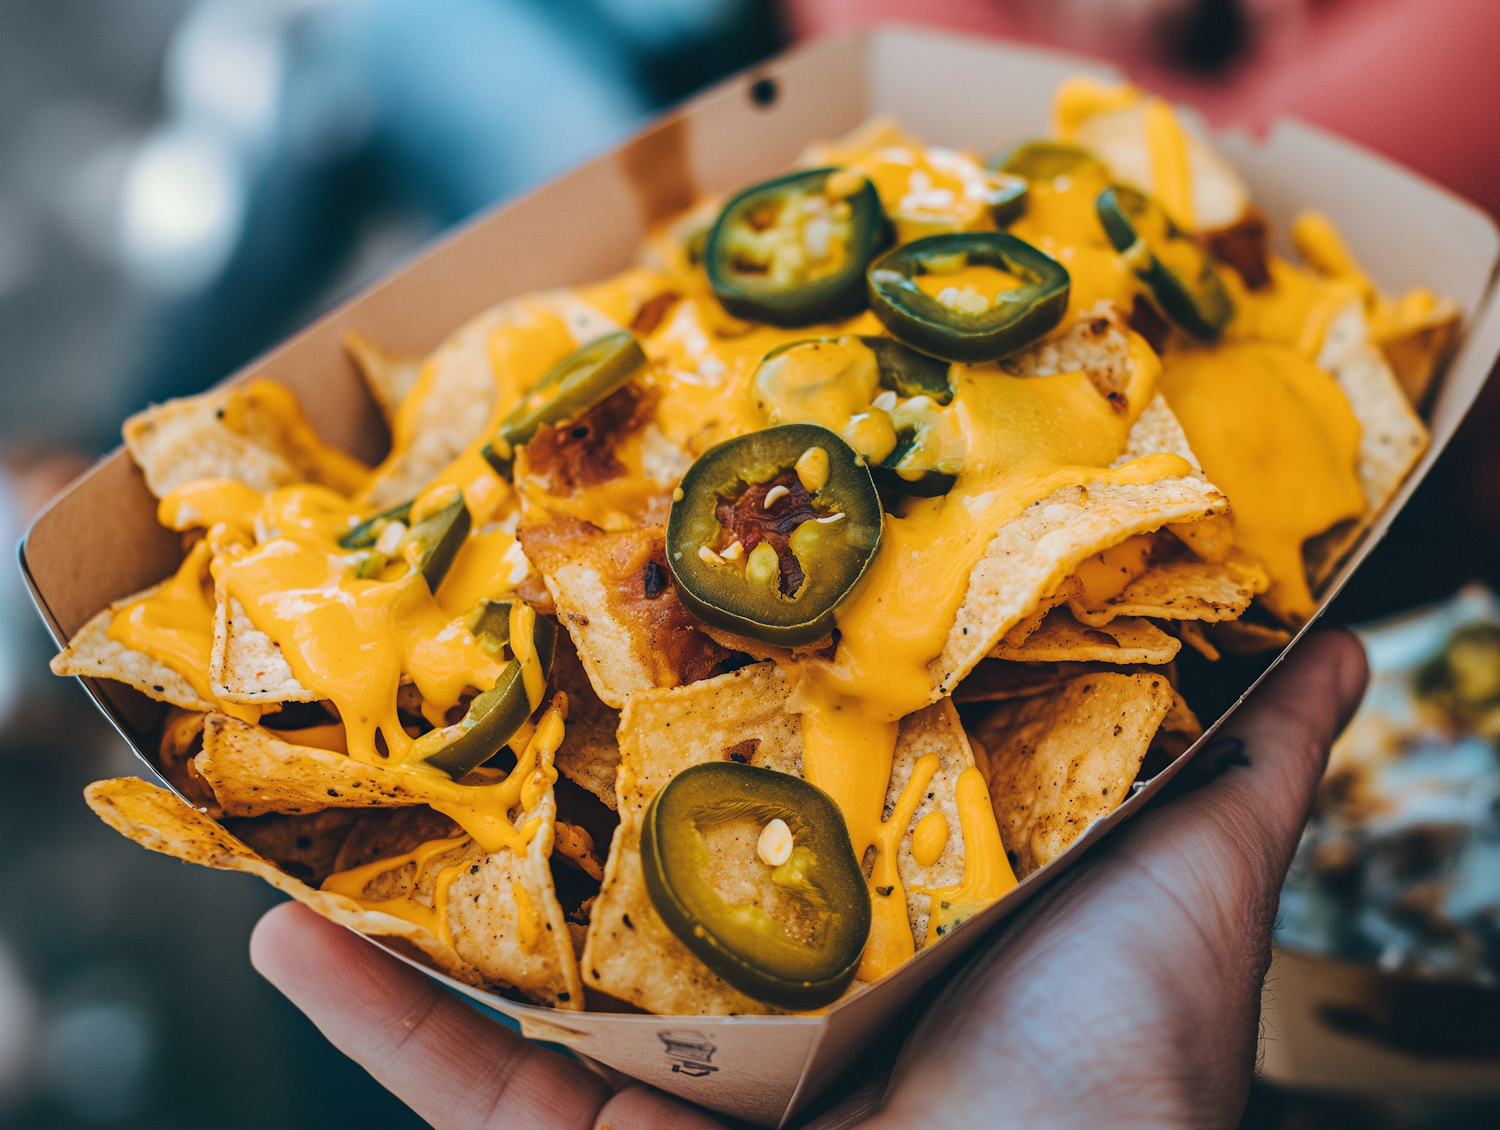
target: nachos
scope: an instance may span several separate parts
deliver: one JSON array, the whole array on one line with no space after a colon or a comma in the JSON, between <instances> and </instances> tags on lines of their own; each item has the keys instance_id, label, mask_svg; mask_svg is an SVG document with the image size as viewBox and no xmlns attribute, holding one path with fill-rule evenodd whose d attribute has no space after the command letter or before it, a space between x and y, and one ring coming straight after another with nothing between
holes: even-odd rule
<instances>
[{"instance_id":1,"label":"nachos","mask_svg":"<svg viewBox=\"0 0 1500 1130\"><path fill-rule=\"evenodd\" d=\"M888 975L1051 861L1203 731L1177 685L1176 664L1278 648L1313 611L1316 593L1426 448L1419 406L1458 324L1454 305L1425 291L1387 298L1367 279L1325 219L1305 215L1291 232L1301 264L1274 255L1241 177L1162 101L1079 78L1057 93L1055 132L984 159L922 142L884 118L807 153L799 167L660 225L634 269L598 284L519 297L474 317L427 357L400 356L357 334L346 343L393 437L382 464L369 468L323 443L287 390L263 380L149 408L125 424L127 446L185 553L173 576L98 613L52 663L58 673L119 680L165 705L158 764L176 794L132 778L95 783L86 796L101 818L146 846L211 866L257 873L326 916L393 943L465 982L559 1009L630 1008L671 1015L815 1011Z\"/></svg>"}]
</instances>

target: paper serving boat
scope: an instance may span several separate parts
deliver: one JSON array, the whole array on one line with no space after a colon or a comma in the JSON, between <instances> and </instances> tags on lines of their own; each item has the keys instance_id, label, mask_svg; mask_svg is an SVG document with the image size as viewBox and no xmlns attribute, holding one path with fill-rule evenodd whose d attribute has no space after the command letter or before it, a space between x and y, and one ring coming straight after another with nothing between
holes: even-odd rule
<instances>
[{"instance_id":1,"label":"paper serving boat","mask_svg":"<svg viewBox=\"0 0 1500 1130\"><path fill-rule=\"evenodd\" d=\"M690 205L700 193L730 191L787 167L809 141L839 137L877 112L888 113L932 143L990 152L1002 145L1048 132L1051 97L1060 80L1081 72L1118 80L1110 68L1041 51L914 29L884 28L863 35L795 50L694 99L603 156L470 223L230 379L273 378L295 391L323 438L369 461L378 459L386 435L378 412L340 346L346 330L355 329L393 349L425 353L474 313L523 292L597 280L628 266L648 225ZM445 984L518 1020L525 1035L552 1041L694 1102L766 1126L782 1125L813 1101L927 983L1119 823L1137 813L1211 736L1232 710L1216 720L1195 746L1089 829L1068 851L888 978L817 1016L687 1017L551 1011L488 994L426 969ZM1454 432L1500 351L1500 296L1493 285L1500 235L1484 212L1383 159L1306 125L1283 120L1262 141L1231 133L1215 141L1243 173L1256 204L1283 236L1296 212L1315 208L1331 217L1374 280L1389 293L1420 285L1452 298L1463 312L1464 328L1429 411L1431 445L1410 478L1320 594L1319 613L1381 537ZM119 449L71 486L37 519L20 548L21 564L38 608L60 645L101 608L168 575L181 560L180 539L155 521L155 503L130 457ZM163 707L120 683L84 680L89 693L149 766L154 762ZM1238 701L1250 688L1248 676L1227 698Z\"/></svg>"}]
</instances>

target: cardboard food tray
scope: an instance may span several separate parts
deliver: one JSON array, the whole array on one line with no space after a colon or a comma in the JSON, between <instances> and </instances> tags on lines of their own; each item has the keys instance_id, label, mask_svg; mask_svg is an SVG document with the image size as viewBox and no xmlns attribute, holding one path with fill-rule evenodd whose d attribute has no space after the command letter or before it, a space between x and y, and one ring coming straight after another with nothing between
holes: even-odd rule
<instances>
[{"instance_id":1,"label":"cardboard food tray","mask_svg":"<svg viewBox=\"0 0 1500 1130\"><path fill-rule=\"evenodd\" d=\"M877 112L889 113L929 142L990 152L1004 144L1049 133L1050 100L1060 80L1081 72L1118 79L1107 67L1036 50L913 29L884 28L856 37L799 49L724 83L660 119L619 148L472 222L230 379L272 378L295 390L323 437L369 461L380 457L384 425L339 343L351 328L394 350L427 351L476 312L522 292L598 280L631 264L646 228L708 193L724 193L780 171L811 141L838 137ZM1088 830L1067 852L878 985L811 1017L687 1017L559 1012L517 1003L425 970L460 992L518 1019L524 1034L557 1042L658 1087L758 1124L781 1125L812 1101L922 987L1119 823L1139 811L1223 721L1220 717L1197 745ZM1364 150L1296 122L1281 122L1262 141L1232 134L1215 139L1248 180L1254 200L1283 240L1297 211L1314 207L1329 214L1378 284L1389 292L1421 284L1458 302L1466 331L1444 374L1430 417L1432 445L1407 483L1320 596L1320 612L1382 535L1451 436L1500 351L1500 299L1491 288L1500 238L1488 217L1471 205ZM179 538L156 523L154 502L127 454L117 451L72 485L34 524L21 547L21 564L39 609L60 644L101 608L170 574L181 558ZM92 697L150 766L163 708L120 684L83 680Z\"/></svg>"}]
</instances>

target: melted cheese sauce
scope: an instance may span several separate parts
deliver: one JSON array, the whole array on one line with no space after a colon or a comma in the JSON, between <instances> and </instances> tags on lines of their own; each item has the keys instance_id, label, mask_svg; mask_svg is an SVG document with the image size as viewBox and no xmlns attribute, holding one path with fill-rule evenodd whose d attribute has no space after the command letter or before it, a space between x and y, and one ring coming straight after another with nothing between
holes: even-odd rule
<instances>
[{"instance_id":1,"label":"melted cheese sauce","mask_svg":"<svg viewBox=\"0 0 1500 1130\"><path fill-rule=\"evenodd\" d=\"M1366 504L1354 469L1361 431L1350 405L1332 378L1297 351L1270 343L1234 343L1215 349L1169 353L1164 360L1162 390L1208 478L1230 498L1236 545L1264 561L1274 585L1262 598L1277 615L1296 620L1306 619L1314 607L1302 557L1302 542L1343 520L1361 515Z\"/></svg>"}]
</instances>

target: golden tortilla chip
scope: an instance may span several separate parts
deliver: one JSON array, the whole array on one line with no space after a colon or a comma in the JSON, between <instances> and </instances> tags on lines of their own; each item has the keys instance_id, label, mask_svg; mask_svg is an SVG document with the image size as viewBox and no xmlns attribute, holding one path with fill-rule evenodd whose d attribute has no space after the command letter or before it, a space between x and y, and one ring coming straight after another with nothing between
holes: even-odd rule
<instances>
[{"instance_id":1,"label":"golden tortilla chip","mask_svg":"<svg viewBox=\"0 0 1500 1130\"><path fill-rule=\"evenodd\" d=\"M1093 627L1104 627L1119 617L1145 617L1164 620L1233 620L1243 614L1255 596L1269 588L1269 577L1255 560L1236 554L1224 563L1213 563L1185 557L1152 565L1145 573L1130 583L1119 595L1094 607L1086 603L1076 588L1066 603L1077 621Z\"/></svg>"},{"instance_id":2,"label":"golden tortilla chip","mask_svg":"<svg viewBox=\"0 0 1500 1130\"><path fill-rule=\"evenodd\" d=\"M1151 743L1150 752L1153 756L1160 756L1168 761L1175 760L1203 735L1201 723L1181 695L1174 690L1172 705Z\"/></svg>"},{"instance_id":3,"label":"golden tortilla chip","mask_svg":"<svg viewBox=\"0 0 1500 1130\"><path fill-rule=\"evenodd\" d=\"M192 760L201 751L204 724L207 714L200 712L183 710L173 707L164 722L159 752L159 769L162 775L181 796L200 810L216 819L223 815L210 786L197 772Z\"/></svg>"},{"instance_id":4,"label":"golden tortilla chip","mask_svg":"<svg viewBox=\"0 0 1500 1130\"><path fill-rule=\"evenodd\" d=\"M194 769L210 786L227 817L255 817L270 813L310 813L333 807L390 807L428 803L432 796L407 778L377 766L367 765L341 753L285 742L269 731L214 712L205 718L202 752L194 758Z\"/></svg>"},{"instance_id":5,"label":"golden tortilla chip","mask_svg":"<svg viewBox=\"0 0 1500 1130\"><path fill-rule=\"evenodd\" d=\"M542 574L556 606L559 622L568 629L597 697L611 708L622 709L629 694L639 690L674 687L709 677L730 654L702 631L700 622L683 608L666 571L663 527L606 532L576 519L558 518L540 525L521 525L519 536L528 559Z\"/></svg>"},{"instance_id":6,"label":"golden tortilla chip","mask_svg":"<svg viewBox=\"0 0 1500 1130\"><path fill-rule=\"evenodd\" d=\"M610 809L617 809L616 778L621 754L616 735L620 713L601 702L589 681L570 638L564 632L558 640L552 675L554 686L568 696L568 715L564 740L556 753L554 763L560 773L595 796Z\"/></svg>"},{"instance_id":7,"label":"golden tortilla chip","mask_svg":"<svg viewBox=\"0 0 1500 1130\"><path fill-rule=\"evenodd\" d=\"M559 316L579 346L619 327L611 320L585 304L569 291L548 291L508 300L474 317L447 338L424 362L416 382L404 399L412 402L401 416L410 434L394 437L403 443L374 473L361 498L376 511L398 505L415 497L427 483L478 438L493 416L499 390L489 351L490 340L500 327L522 324L545 313Z\"/></svg>"},{"instance_id":8,"label":"golden tortilla chip","mask_svg":"<svg viewBox=\"0 0 1500 1130\"><path fill-rule=\"evenodd\" d=\"M1268 626L1246 620L1233 620L1210 625L1208 631L1215 645L1224 651L1234 655L1249 656L1283 648L1291 641L1292 633L1287 629Z\"/></svg>"},{"instance_id":9,"label":"golden tortilla chip","mask_svg":"<svg viewBox=\"0 0 1500 1130\"><path fill-rule=\"evenodd\" d=\"M1201 466L1189 443L1182 426L1162 395L1157 394L1148 404L1137 419L1128 436L1126 451L1115 462L1119 465L1148 454L1165 453L1180 455L1193 467L1195 472L1201 473Z\"/></svg>"},{"instance_id":10,"label":"golden tortilla chip","mask_svg":"<svg viewBox=\"0 0 1500 1130\"><path fill-rule=\"evenodd\" d=\"M144 475L149 489L158 499L185 483L204 478L229 478L262 492L298 482L315 481L347 495L359 490L370 470L351 457L323 443L302 412L297 399L281 385L264 379L243 386L215 389L201 395L168 401L131 416L122 428L126 447Z\"/></svg>"},{"instance_id":11,"label":"golden tortilla chip","mask_svg":"<svg viewBox=\"0 0 1500 1130\"><path fill-rule=\"evenodd\" d=\"M73 637L64 649L50 661L50 669L56 675L109 679L129 685L154 700L169 703L185 710L202 712L214 709L215 705L200 698L188 679L159 661L109 638L108 632L115 613L121 608L149 596L161 586L157 585L141 592L114 602L105 610L92 617Z\"/></svg>"},{"instance_id":12,"label":"golden tortilla chip","mask_svg":"<svg viewBox=\"0 0 1500 1130\"><path fill-rule=\"evenodd\" d=\"M1046 694L1000 703L978 723L975 734L979 763L987 781L1003 840L1009 849L1018 878L1024 878L1064 852L1093 820L1109 814L1125 799L1156 733L1173 708L1176 693L1163 675L1101 673L1080 677Z\"/></svg>"},{"instance_id":13,"label":"golden tortilla chip","mask_svg":"<svg viewBox=\"0 0 1500 1130\"><path fill-rule=\"evenodd\" d=\"M252 703L312 702L318 700L319 695L300 685L278 645L265 633L254 627L238 599L219 593L216 606L214 639L210 659L210 687L225 702Z\"/></svg>"},{"instance_id":14,"label":"golden tortilla chip","mask_svg":"<svg viewBox=\"0 0 1500 1130\"><path fill-rule=\"evenodd\" d=\"M780 772L801 776L801 717L786 710L789 677L773 663L761 663L685 687L635 693L621 719L620 824L612 844L601 889L592 914L583 960L584 983L652 1012L679 1015L768 1014L780 1011L739 993L702 964L661 922L645 889L639 853L639 823L652 796L676 773L693 764L733 757ZM933 752L941 765L912 818L913 825L931 811L942 811L951 830L960 828L955 792L957 777L975 761L951 703L944 701L906 718L901 726L887 801L893 806L919 758ZM963 873L962 837L952 835L941 857L927 870L916 865L905 834L897 851L897 869L907 893L908 917L919 949L926 939L929 899L916 888L956 885ZM752 830L730 827L709 844L716 868L715 882L739 889L757 889L767 869L755 859Z\"/></svg>"},{"instance_id":15,"label":"golden tortilla chip","mask_svg":"<svg viewBox=\"0 0 1500 1130\"><path fill-rule=\"evenodd\" d=\"M1316 362L1333 376L1348 400L1361 429L1356 471L1366 504L1365 514L1307 542L1303 552L1311 586L1315 589L1322 585L1385 507L1425 451L1428 441L1427 431L1382 353L1368 339L1368 327L1362 303L1355 299L1331 319Z\"/></svg>"},{"instance_id":16,"label":"golden tortilla chip","mask_svg":"<svg viewBox=\"0 0 1500 1130\"><path fill-rule=\"evenodd\" d=\"M1101 627L1091 627L1079 623L1067 609L1053 609L1034 631L1029 632L1017 643L1009 633L990 653L991 658L1019 662L1099 662L1119 664L1162 664L1170 662L1180 649L1182 643L1147 620L1135 617L1120 617Z\"/></svg>"},{"instance_id":17,"label":"golden tortilla chip","mask_svg":"<svg viewBox=\"0 0 1500 1130\"><path fill-rule=\"evenodd\" d=\"M392 424L397 410L417 381L423 362L423 357L390 353L351 328L344 336L343 345L380 408L388 427Z\"/></svg>"},{"instance_id":18,"label":"golden tortilla chip","mask_svg":"<svg viewBox=\"0 0 1500 1130\"><path fill-rule=\"evenodd\" d=\"M1218 661L1220 654L1217 648L1209 638L1202 623L1195 620L1178 621L1177 629L1180 639L1212 663Z\"/></svg>"},{"instance_id":19,"label":"golden tortilla chip","mask_svg":"<svg viewBox=\"0 0 1500 1130\"><path fill-rule=\"evenodd\" d=\"M1153 532L1171 523L1186 523L1227 511L1228 501L1216 488L1195 477L1180 477L1141 485L1101 484L1063 488L1036 503L999 530L971 574L967 591L941 655L928 666L934 681L934 697L951 692L980 659L988 655L1004 635L1058 589L1084 559L1138 534ZM1156 611L1126 611L1123 607L1115 614L1160 617ZM1076 615L1079 620L1098 627L1098 623Z\"/></svg>"},{"instance_id":20,"label":"golden tortilla chip","mask_svg":"<svg viewBox=\"0 0 1500 1130\"><path fill-rule=\"evenodd\" d=\"M344 845L357 824L366 816L383 817L389 813L427 811L414 808L381 810L332 809L301 815L273 814L251 819L220 820L221 825L242 843L283 872L312 886L319 886L331 874L339 870L338 859ZM438 839L454 835L452 822L440 817L448 827L425 839ZM422 840L393 847L385 855L396 855L416 847Z\"/></svg>"},{"instance_id":21,"label":"golden tortilla chip","mask_svg":"<svg viewBox=\"0 0 1500 1130\"><path fill-rule=\"evenodd\" d=\"M218 869L240 871L258 876L328 919L367 934L404 938L441 968L469 984L483 985L483 979L449 946L422 925L376 910L369 910L350 898L316 889L280 871L208 817L190 807L167 791L132 776L94 782L83 791L88 805L107 825L144 847L189 862Z\"/></svg>"}]
</instances>

